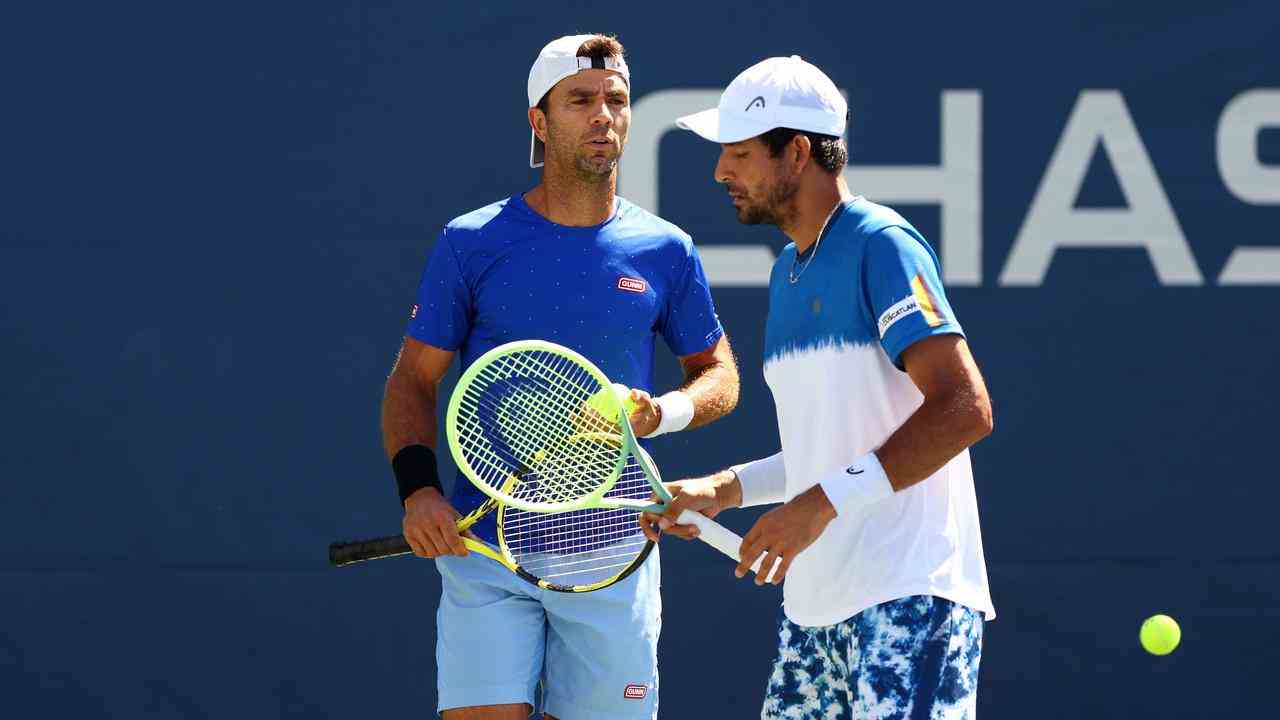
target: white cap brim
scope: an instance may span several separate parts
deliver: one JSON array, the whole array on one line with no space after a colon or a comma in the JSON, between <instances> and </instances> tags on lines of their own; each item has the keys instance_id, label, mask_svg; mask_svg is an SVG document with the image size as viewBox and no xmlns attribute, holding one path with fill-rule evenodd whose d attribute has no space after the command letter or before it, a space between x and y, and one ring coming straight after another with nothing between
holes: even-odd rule
<instances>
[{"instance_id":1,"label":"white cap brim","mask_svg":"<svg viewBox=\"0 0 1280 720\"><path fill-rule=\"evenodd\" d=\"M545 156L545 147L541 140L537 137L536 133L531 129L530 157L529 162L530 168L538 168L544 166Z\"/></svg>"},{"instance_id":2,"label":"white cap brim","mask_svg":"<svg viewBox=\"0 0 1280 720\"><path fill-rule=\"evenodd\" d=\"M763 134L774 128L764 123L744 122L738 119L728 122L723 122L719 108L713 108L679 118L675 121L678 127L691 131L708 140L718 143L737 143Z\"/></svg>"}]
</instances>

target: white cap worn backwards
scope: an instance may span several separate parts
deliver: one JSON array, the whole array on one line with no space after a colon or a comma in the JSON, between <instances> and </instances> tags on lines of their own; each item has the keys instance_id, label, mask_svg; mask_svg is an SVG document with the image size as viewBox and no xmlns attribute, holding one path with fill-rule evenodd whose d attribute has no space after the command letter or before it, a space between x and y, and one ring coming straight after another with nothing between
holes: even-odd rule
<instances>
[{"instance_id":1,"label":"white cap worn backwards","mask_svg":"<svg viewBox=\"0 0 1280 720\"><path fill-rule=\"evenodd\" d=\"M585 34L561 37L549 43L542 49L530 70L528 81L529 108L536 107L541 100L560 80L573 75L584 69L605 69L617 72L629 86L629 70L623 58L614 56L598 59L577 57L578 50L586 41L598 36L594 34ZM544 164L545 146L531 129L530 167L537 168Z\"/></svg>"},{"instance_id":2,"label":"white cap worn backwards","mask_svg":"<svg viewBox=\"0 0 1280 720\"><path fill-rule=\"evenodd\" d=\"M718 107L679 118L676 124L716 143L735 143L760 135L776 128L785 128L831 136L842 137L846 129L848 108L847 103L831 79L815 66L795 55L788 57L773 57L760 62L739 74L722 93Z\"/></svg>"}]
</instances>

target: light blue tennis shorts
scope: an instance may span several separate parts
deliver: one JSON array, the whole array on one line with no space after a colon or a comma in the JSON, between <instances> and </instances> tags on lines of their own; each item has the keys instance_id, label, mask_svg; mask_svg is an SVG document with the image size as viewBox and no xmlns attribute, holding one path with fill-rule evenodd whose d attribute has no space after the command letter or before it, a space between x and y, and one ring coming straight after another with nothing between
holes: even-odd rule
<instances>
[{"instance_id":1,"label":"light blue tennis shorts","mask_svg":"<svg viewBox=\"0 0 1280 720\"><path fill-rule=\"evenodd\" d=\"M435 560L443 582L437 620L438 710L494 704L527 703L538 709L538 686L542 682L542 710L562 720L652 720L657 714L657 644L661 625L660 560L656 546L641 567L617 584L594 592L575 594L543 590L523 580L491 560L474 553L468 557L445 557Z\"/></svg>"}]
</instances>

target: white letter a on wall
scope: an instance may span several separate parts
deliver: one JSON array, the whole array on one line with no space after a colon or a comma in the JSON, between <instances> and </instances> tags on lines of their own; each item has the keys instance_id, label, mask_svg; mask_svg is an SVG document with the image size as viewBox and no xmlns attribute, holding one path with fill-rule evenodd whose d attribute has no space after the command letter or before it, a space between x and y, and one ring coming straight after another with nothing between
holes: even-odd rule
<instances>
[{"instance_id":1,"label":"white letter a on wall","mask_svg":"<svg viewBox=\"0 0 1280 720\"><path fill-rule=\"evenodd\" d=\"M1057 145L1000 277L1000 285L1029 286L1041 285L1056 250L1061 247L1142 247L1146 249L1162 285L1199 285L1204 282L1168 199L1120 93L1116 91L1082 91ZM1074 208L1095 148L1100 142L1125 197L1128 208Z\"/></svg>"}]
</instances>

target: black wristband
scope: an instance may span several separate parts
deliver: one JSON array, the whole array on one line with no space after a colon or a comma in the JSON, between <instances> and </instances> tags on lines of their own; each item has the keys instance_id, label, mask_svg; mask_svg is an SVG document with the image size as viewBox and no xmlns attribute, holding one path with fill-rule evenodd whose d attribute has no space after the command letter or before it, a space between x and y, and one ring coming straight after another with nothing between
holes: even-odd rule
<instances>
[{"instance_id":1,"label":"black wristband","mask_svg":"<svg viewBox=\"0 0 1280 720\"><path fill-rule=\"evenodd\" d=\"M398 451L392 460L392 467L402 505L416 491L429 486L443 492L436 463L436 455L432 449L424 445L415 444L407 446Z\"/></svg>"}]
</instances>

